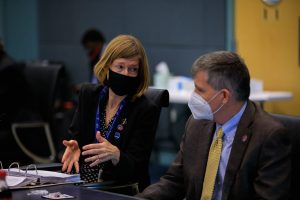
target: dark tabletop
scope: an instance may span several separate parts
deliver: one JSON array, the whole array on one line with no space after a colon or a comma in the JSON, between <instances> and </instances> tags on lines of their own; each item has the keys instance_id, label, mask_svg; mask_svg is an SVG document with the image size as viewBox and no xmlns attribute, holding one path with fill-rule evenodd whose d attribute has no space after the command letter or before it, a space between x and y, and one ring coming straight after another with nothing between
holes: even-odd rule
<instances>
[{"instance_id":1,"label":"dark tabletop","mask_svg":"<svg viewBox=\"0 0 300 200\"><path fill-rule=\"evenodd\" d=\"M16 190L12 192L13 200L32 200L41 199L45 200L46 199L40 196L42 195L26 195L29 193L33 191L34 190L47 190L49 193L58 192L76 197L72 199L91 200L101 200L136 200L141 198L138 198L124 195L118 194L102 191L90 189L81 186L69 185L59 185L57 186L45 187L33 189L20 190Z\"/></svg>"}]
</instances>

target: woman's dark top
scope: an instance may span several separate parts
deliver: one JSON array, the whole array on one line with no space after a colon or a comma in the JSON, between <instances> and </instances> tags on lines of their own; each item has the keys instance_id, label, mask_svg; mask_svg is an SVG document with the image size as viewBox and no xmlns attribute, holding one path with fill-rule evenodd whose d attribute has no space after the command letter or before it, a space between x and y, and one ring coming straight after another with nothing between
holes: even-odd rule
<instances>
[{"instance_id":1,"label":"woman's dark top","mask_svg":"<svg viewBox=\"0 0 300 200\"><path fill-rule=\"evenodd\" d=\"M120 158L119 162L115 167L110 161L105 163L104 170L102 177L104 181L113 180L120 182L138 182L140 191L150 184L150 180L148 170L149 161L155 137L155 123L159 114L159 108L144 96L142 96L132 101L127 97L125 105L115 122L108 140L112 144L118 147L120 151ZM82 86L79 97L79 102L70 129L73 135L73 139L77 140L78 143L81 150L82 146L96 142L95 141L95 121L100 92L103 88L103 86L90 84L87 84ZM103 120L103 114L107 100L107 96L100 100L100 116L102 122ZM81 155L80 164L84 163L83 157Z\"/></svg>"}]
</instances>

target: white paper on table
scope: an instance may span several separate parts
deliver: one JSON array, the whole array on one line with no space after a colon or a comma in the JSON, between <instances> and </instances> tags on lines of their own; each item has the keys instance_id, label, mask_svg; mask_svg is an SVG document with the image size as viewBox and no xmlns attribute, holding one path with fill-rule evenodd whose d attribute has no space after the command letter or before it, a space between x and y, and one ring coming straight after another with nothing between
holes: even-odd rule
<instances>
[{"instance_id":1,"label":"white paper on table","mask_svg":"<svg viewBox=\"0 0 300 200\"><path fill-rule=\"evenodd\" d=\"M44 170L27 170L27 172L23 170L15 169L17 168L13 168L9 170L12 172L22 174L22 176L26 176L26 172L28 176L29 175L32 175L38 177L51 177L62 178L68 180L75 180L80 179L80 175L78 174L69 174L57 172L50 171ZM8 170L6 168L6 170L8 173L9 174Z\"/></svg>"},{"instance_id":2,"label":"white paper on table","mask_svg":"<svg viewBox=\"0 0 300 200\"><path fill-rule=\"evenodd\" d=\"M57 172L42 170L37 170L37 174L38 176L47 177L51 177L64 178L68 179L77 178L79 177L79 174L69 174ZM29 170L28 169L27 174L36 175L36 170Z\"/></svg>"},{"instance_id":3,"label":"white paper on table","mask_svg":"<svg viewBox=\"0 0 300 200\"><path fill-rule=\"evenodd\" d=\"M33 183L39 180L41 185L52 183L50 184L59 184L75 182L81 182L79 174L68 174L43 170L27 170L27 173L26 171L13 168L14 169L7 170L8 176L6 176L10 178L8 186L13 187L17 186L19 187L23 187L33 182Z\"/></svg>"},{"instance_id":4,"label":"white paper on table","mask_svg":"<svg viewBox=\"0 0 300 200\"><path fill-rule=\"evenodd\" d=\"M26 178L27 177L20 177L10 176L6 176L6 181L9 187L16 186L23 182Z\"/></svg>"}]
</instances>

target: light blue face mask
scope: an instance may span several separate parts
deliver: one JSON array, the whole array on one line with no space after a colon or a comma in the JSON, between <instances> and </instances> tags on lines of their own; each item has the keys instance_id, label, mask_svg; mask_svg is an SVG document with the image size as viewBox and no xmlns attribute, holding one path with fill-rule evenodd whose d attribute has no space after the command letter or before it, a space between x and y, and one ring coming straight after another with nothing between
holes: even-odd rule
<instances>
[{"instance_id":1,"label":"light blue face mask","mask_svg":"<svg viewBox=\"0 0 300 200\"><path fill-rule=\"evenodd\" d=\"M217 95L222 91L218 91L209 101L207 101L200 95L195 92L193 92L189 100L188 105L191 111L194 118L200 120L200 119L213 120L213 115L219 111L224 105L226 103L222 103L222 105L217 109L213 112L212 111L210 106L209 103L216 98Z\"/></svg>"}]
</instances>

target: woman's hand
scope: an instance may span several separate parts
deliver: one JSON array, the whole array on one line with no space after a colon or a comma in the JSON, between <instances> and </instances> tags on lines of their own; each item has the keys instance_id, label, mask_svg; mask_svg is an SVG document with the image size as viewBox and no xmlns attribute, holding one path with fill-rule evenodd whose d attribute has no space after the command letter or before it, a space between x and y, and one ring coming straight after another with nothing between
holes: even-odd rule
<instances>
[{"instance_id":1,"label":"woman's hand","mask_svg":"<svg viewBox=\"0 0 300 200\"><path fill-rule=\"evenodd\" d=\"M90 166L92 167L106 161L111 160L114 165L117 165L119 161L120 155L120 151L117 147L113 145L104 138L101 135L99 131L98 131L96 135L97 141L100 143L95 144L91 144L83 146L83 150L82 154L83 156L87 156L88 155L89 157L85 159L85 162L91 162Z\"/></svg>"},{"instance_id":2,"label":"woman's hand","mask_svg":"<svg viewBox=\"0 0 300 200\"><path fill-rule=\"evenodd\" d=\"M66 148L61 161L63 164L62 170L63 172L67 170L67 173L70 173L74 164L76 172L77 173L79 173L79 163L78 163L80 155L81 152L79 148L78 143L76 140L72 140L66 141L68 140L63 140L63 143Z\"/></svg>"}]
</instances>

